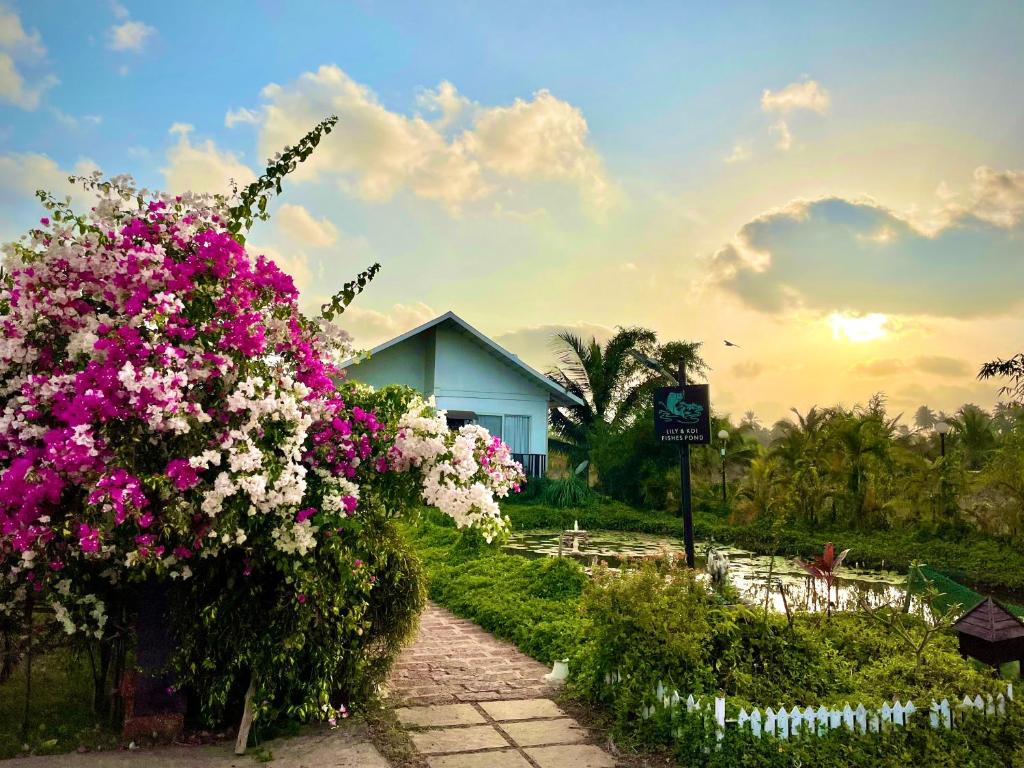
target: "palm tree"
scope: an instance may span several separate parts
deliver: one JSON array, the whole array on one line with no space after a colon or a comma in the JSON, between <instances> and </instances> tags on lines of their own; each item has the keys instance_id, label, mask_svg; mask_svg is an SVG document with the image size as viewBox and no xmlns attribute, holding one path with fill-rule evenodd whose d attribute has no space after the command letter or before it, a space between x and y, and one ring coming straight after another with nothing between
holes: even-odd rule
<instances>
[{"instance_id":1,"label":"palm tree","mask_svg":"<svg viewBox=\"0 0 1024 768\"><path fill-rule=\"evenodd\" d=\"M639 400L641 387L649 380L638 363L629 353L632 349L649 355L657 345L654 331L638 328L620 328L616 334L602 346L595 337L587 340L567 330L555 334L554 343L561 365L548 372L548 377L584 402L580 405L552 410L550 416L551 428L574 453L586 459L592 433L599 423L609 423Z\"/></svg>"},{"instance_id":2,"label":"palm tree","mask_svg":"<svg viewBox=\"0 0 1024 768\"><path fill-rule=\"evenodd\" d=\"M926 405L922 405L915 411L914 420L915 425L918 429L925 430L932 428L938 420L935 412Z\"/></svg>"},{"instance_id":3,"label":"palm tree","mask_svg":"<svg viewBox=\"0 0 1024 768\"><path fill-rule=\"evenodd\" d=\"M643 366L631 353L636 352L655 359L671 371L680 362L685 364L688 376L702 377L707 366L699 354L700 343L686 342L671 342L658 346L655 332L648 329L633 327L620 329L603 346L594 338L587 340L566 330L555 335L554 343L561 364L547 374L552 380L583 401L582 405L551 410L550 425L557 438L554 445L569 451L574 457L587 458L594 430L606 425L617 427L629 421L655 387L669 384L659 374Z\"/></svg>"},{"instance_id":4,"label":"palm tree","mask_svg":"<svg viewBox=\"0 0 1024 768\"><path fill-rule=\"evenodd\" d=\"M747 410L744 414L743 418L741 421L741 425L749 428L753 431L761 430L761 425L756 413L752 410Z\"/></svg>"},{"instance_id":5,"label":"palm tree","mask_svg":"<svg viewBox=\"0 0 1024 768\"><path fill-rule=\"evenodd\" d=\"M779 460L776 456L760 456L751 461L750 470L742 486L736 495L737 501L736 509L740 517L745 521L763 520L770 521L781 516L785 512L786 500L784 481Z\"/></svg>"},{"instance_id":6,"label":"palm tree","mask_svg":"<svg viewBox=\"0 0 1024 768\"><path fill-rule=\"evenodd\" d=\"M869 470L873 462L886 461L892 433L895 429L895 420L885 420L876 410L866 409L861 412L856 411L838 415L832 430L832 439L839 452L846 475L846 483L850 501L850 510L856 522L863 524L869 522L861 515L868 492Z\"/></svg>"},{"instance_id":7,"label":"palm tree","mask_svg":"<svg viewBox=\"0 0 1024 768\"><path fill-rule=\"evenodd\" d=\"M794 505L801 518L813 524L818 521L818 514L828 494L828 489L819 466L823 430L828 423L829 411L812 406L804 416L795 408L790 409L796 417L796 422L784 419L775 426L779 436L773 440L771 455L777 457L786 469L791 478Z\"/></svg>"},{"instance_id":8,"label":"palm tree","mask_svg":"<svg viewBox=\"0 0 1024 768\"><path fill-rule=\"evenodd\" d=\"M987 454L995 447L996 437L993 428L992 418L981 408L972 404L962 406L955 419L951 422L963 451L963 455L968 469L973 470L980 469Z\"/></svg>"}]
</instances>

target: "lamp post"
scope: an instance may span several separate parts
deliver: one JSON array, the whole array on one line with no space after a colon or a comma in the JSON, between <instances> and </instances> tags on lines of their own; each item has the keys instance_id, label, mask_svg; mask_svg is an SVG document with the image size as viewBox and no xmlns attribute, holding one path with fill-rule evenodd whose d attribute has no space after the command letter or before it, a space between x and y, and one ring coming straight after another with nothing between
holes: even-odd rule
<instances>
[{"instance_id":1,"label":"lamp post","mask_svg":"<svg viewBox=\"0 0 1024 768\"><path fill-rule=\"evenodd\" d=\"M940 502L944 516L949 513L950 507L948 495L947 474L948 469L943 462L940 484ZM940 435L940 450L941 456L944 460L946 453L946 435L951 431L951 425L945 421L937 421L934 426L934 430Z\"/></svg>"},{"instance_id":2,"label":"lamp post","mask_svg":"<svg viewBox=\"0 0 1024 768\"><path fill-rule=\"evenodd\" d=\"M946 452L945 445L946 435L951 431L951 425L945 421L940 421L934 424L934 430L940 435L940 448L941 456L944 457Z\"/></svg>"},{"instance_id":3,"label":"lamp post","mask_svg":"<svg viewBox=\"0 0 1024 768\"><path fill-rule=\"evenodd\" d=\"M721 442L720 452L721 462L721 482L722 500L723 510L727 504L726 481L726 446L729 436L729 432L725 429L718 431L718 437Z\"/></svg>"}]
</instances>

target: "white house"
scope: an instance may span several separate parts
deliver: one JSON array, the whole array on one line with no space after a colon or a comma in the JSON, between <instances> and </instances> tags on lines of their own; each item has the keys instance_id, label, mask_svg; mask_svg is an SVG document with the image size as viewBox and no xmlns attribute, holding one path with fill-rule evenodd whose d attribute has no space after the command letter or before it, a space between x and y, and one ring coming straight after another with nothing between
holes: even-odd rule
<instances>
[{"instance_id":1,"label":"white house","mask_svg":"<svg viewBox=\"0 0 1024 768\"><path fill-rule=\"evenodd\" d=\"M367 358L352 359L343 364L350 378L379 388L391 384L403 384L435 397L438 407L447 411L450 426L478 423L505 441L530 476L541 476L546 472L548 447L547 430L549 408L579 404L580 400L449 311L423 325L375 347Z\"/></svg>"}]
</instances>

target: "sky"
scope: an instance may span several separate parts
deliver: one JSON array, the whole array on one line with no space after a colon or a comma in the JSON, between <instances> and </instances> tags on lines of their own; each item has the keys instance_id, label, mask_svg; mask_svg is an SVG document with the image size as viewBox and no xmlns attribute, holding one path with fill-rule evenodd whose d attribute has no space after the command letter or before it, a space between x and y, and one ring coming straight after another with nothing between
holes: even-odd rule
<instances>
[{"instance_id":1,"label":"sky","mask_svg":"<svg viewBox=\"0 0 1024 768\"><path fill-rule=\"evenodd\" d=\"M981 362L1021 351L1024 317L1024 2L764 2L322 3L264 0L155 3L0 0L0 240L17 239L40 215L35 189L67 194L66 176L78 173L132 174L141 186L169 191L225 191L258 175L269 158L332 113L339 125L287 184L267 223L258 223L248 242L292 273L311 312L357 272L378 261L382 272L343 317L358 346L366 349L450 309L542 371L552 365L551 335L562 328L606 340L620 325L652 327L661 338L703 341L714 410L772 421L796 407L862 402L883 391L893 412L994 404L997 386L974 379Z\"/></svg>"}]
</instances>

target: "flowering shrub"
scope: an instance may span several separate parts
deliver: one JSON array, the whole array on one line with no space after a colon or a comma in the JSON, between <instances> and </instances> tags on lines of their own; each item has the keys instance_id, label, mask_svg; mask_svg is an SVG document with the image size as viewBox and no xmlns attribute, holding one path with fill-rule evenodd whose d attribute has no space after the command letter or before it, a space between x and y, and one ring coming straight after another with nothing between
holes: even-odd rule
<instances>
[{"instance_id":1,"label":"flowering shrub","mask_svg":"<svg viewBox=\"0 0 1024 768\"><path fill-rule=\"evenodd\" d=\"M505 496L522 476L504 446L479 427L449 434L442 416L408 392L386 395L390 424L376 407L380 395L338 385L348 337L323 318L315 322L299 314L295 284L271 260L246 252L243 229L264 214L269 194L334 124L326 120L235 200L194 194L172 196L136 190L128 178L82 180L99 198L89 215L75 215L67 203L39 194L49 214L21 242L7 247L0 308L0 614L21 615L26 601L50 604L63 630L103 639L109 626L105 609L129 607L132 583L176 584L175 599L199 612L178 625L182 648L219 621L201 612L222 606L225 593L251 603L236 605L239 634L223 646L235 654L231 667L258 675L264 705L279 699L284 686L289 711L307 717L335 707L333 672L320 664L316 679L284 681L264 637L293 650L315 629L331 647L333 670L347 649L329 641L338 622L361 630L377 574L366 563L376 560L374 527L423 498L465 523L481 524L491 536L502 525L494 495ZM181 658L179 674L185 683L210 683L210 673ZM331 304L332 317L359 291L350 285Z\"/></svg>"},{"instance_id":2,"label":"flowering shrub","mask_svg":"<svg viewBox=\"0 0 1024 768\"><path fill-rule=\"evenodd\" d=\"M507 526L507 519L502 518L495 496L503 498L511 491L518 492L523 478L521 466L512 459L509 447L481 426L470 424L461 426L452 440L443 413L436 410L432 397L429 403L416 396L410 402L407 410L398 421L398 430L393 450L393 462L398 470L419 469L423 475L423 498L426 503L439 508L454 519L459 527L474 525L480 528L488 543Z\"/></svg>"}]
</instances>

